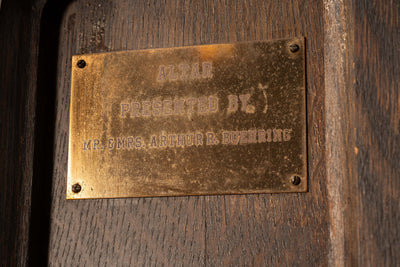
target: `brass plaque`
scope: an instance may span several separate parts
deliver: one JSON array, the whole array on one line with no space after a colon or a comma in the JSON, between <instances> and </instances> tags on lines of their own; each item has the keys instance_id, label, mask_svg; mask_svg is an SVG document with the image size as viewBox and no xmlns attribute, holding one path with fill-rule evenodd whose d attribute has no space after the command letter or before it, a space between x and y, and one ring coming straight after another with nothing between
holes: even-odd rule
<instances>
[{"instance_id":1,"label":"brass plaque","mask_svg":"<svg viewBox=\"0 0 400 267\"><path fill-rule=\"evenodd\" d=\"M286 192L307 192L306 114L305 97L305 55L303 38L282 40L210 45L175 48L79 55L72 57L72 70L67 199L199 195Z\"/></svg>"}]
</instances>

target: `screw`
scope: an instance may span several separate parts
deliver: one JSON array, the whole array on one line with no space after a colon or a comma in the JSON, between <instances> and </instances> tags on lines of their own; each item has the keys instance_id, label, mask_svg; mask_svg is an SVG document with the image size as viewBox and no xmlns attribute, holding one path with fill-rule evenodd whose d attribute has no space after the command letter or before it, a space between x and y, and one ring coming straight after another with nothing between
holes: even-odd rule
<instances>
[{"instance_id":1,"label":"screw","mask_svg":"<svg viewBox=\"0 0 400 267\"><path fill-rule=\"evenodd\" d=\"M79 183L75 183L77 184L72 185L72 192L77 193L79 193L81 190L81 185Z\"/></svg>"},{"instance_id":2,"label":"screw","mask_svg":"<svg viewBox=\"0 0 400 267\"><path fill-rule=\"evenodd\" d=\"M301 181L301 178L300 177L295 175L296 176L292 176L291 181L293 185L299 185Z\"/></svg>"},{"instance_id":3,"label":"screw","mask_svg":"<svg viewBox=\"0 0 400 267\"><path fill-rule=\"evenodd\" d=\"M291 52L294 53L298 52L300 48L297 44L291 44L289 47Z\"/></svg>"},{"instance_id":4,"label":"screw","mask_svg":"<svg viewBox=\"0 0 400 267\"><path fill-rule=\"evenodd\" d=\"M77 66L80 68L84 68L86 66L86 62L84 60L80 60L77 62Z\"/></svg>"}]
</instances>

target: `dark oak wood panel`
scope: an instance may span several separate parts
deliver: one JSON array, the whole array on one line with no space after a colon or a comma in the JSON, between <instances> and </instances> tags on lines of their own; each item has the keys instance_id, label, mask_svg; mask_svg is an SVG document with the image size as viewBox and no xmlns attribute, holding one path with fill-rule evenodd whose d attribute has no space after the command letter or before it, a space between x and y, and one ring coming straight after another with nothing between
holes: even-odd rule
<instances>
[{"instance_id":1,"label":"dark oak wood panel","mask_svg":"<svg viewBox=\"0 0 400 267\"><path fill-rule=\"evenodd\" d=\"M396 266L400 264L399 194L400 188L399 82L400 72L400 4L395 1L327 0L323 1L205 0L168 1L104 0L2 0L0 13L0 265L12 266L39 265L130 265L205 266L324 265ZM271 39L305 35L307 47L307 69L309 192L304 194L268 194L250 195L65 201L71 54Z\"/></svg>"},{"instance_id":2,"label":"dark oak wood panel","mask_svg":"<svg viewBox=\"0 0 400 267\"><path fill-rule=\"evenodd\" d=\"M399 22L400 4L394 1L326 1L325 28L327 37L325 43L326 99L327 135L327 167L329 190L331 244L329 259L331 264L353 266L399 266L399 256L397 252L400 246L399 229L399 202L400 174L398 168L400 160L399 111L399 65L400 61L399 44Z\"/></svg>"},{"instance_id":3,"label":"dark oak wood panel","mask_svg":"<svg viewBox=\"0 0 400 267\"><path fill-rule=\"evenodd\" d=\"M204 197L156 198L66 201L66 186L70 87L71 57L74 54L174 46L180 46L194 43L191 36L183 36L191 20L184 17L185 6L172 2L166 6L162 2L148 3L141 1L75 1L65 11L60 32L60 39L58 69L57 103L55 133L55 161L54 166L50 242L49 251L49 265L56 265L149 265L203 265L205 257Z\"/></svg>"},{"instance_id":4,"label":"dark oak wood panel","mask_svg":"<svg viewBox=\"0 0 400 267\"><path fill-rule=\"evenodd\" d=\"M358 188L354 195L357 213L353 215L357 228L358 263L362 266L396 266L400 264L400 222L400 171L399 167L400 159L400 96L399 92L400 80L400 3L396 1L353 1L354 41L354 59L355 121L355 146L357 177Z\"/></svg>"},{"instance_id":5,"label":"dark oak wood panel","mask_svg":"<svg viewBox=\"0 0 400 267\"><path fill-rule=\"evenodd\" d=\"M29 255L30 229L32 194L32 171L34 160L35 99L40 25L41 11L45 1L37 1L23 0L7 1L3 0L0 9L0 135L0 264L8 266L22 266L27 264Z\"/></svg>"},{"instance_id":6,"label":"dark oak wood panel","mask_svg":"<svg viewBox=\"0 0 400 267\"><path fill-rule=\"evenodd\" d=\"M323 165L323 91L315 92L324 85L322 80L323 38L322 6L315 6L310 3L286 2L240 1L230 4L224 1L200 1L140 3L136 1L118 1L111 3L107 1L78 1L70 5L65 13L60 31L59 65L55 151L54 183L49 262L55 265L59 263L98 264L109 264L118 259L119 263L150 263L210 265L241 264L305 263L326 264L326 249L328 238L326 199ZM308 79L309 124L313 132L309 140L310 176L310 194L271 194L217 197L161 198L122 200L97 200L73 202L65 200L69 100L70 56L75 53L83 53L189 45L283 38L295 36L307 36L307 62ZM297 247L298 242L305 242L301 250ZM299 10L308 10L308 15L301 14ZM160 222L160 216L166 218ZM189 250L186 244L192 244Z\"/></svg>"},{"instance_id":7,"label":"dark oak wood panel","mask_svg":"<svg viewBox=\"0 0 400 267\"><path fill-rule=\"evenodd\" d=\"M0 246L1 256L5 257L6 261L13 261L17 262L20 257L26 257L27 250L28 238L22 238L18 236L18 232L24 232L26 237L28 233L28 229L22 229L24 218L29 216L29 206L25 207L24 176L23 170L17 169L22 165L26 164L25 159L17 156L23 154L24 148L20 138L20 133L24 132L24 126L23 122L25 118L24 106L19 103L24 101L26 82L26 74L23 69L27 61L27 54L26 48L23 44L24 36L29 34L29 29L22 29L21 24L29 22L29 12L25 9L18 9L15 3L4 3L0 15L0 26L2 36L14 36L14 38L0 38L0 91L2 96L0 99L0 136L1 140L0 147L0 176L5 178L0 179ZM9 50L10 42L15 46L15 50ZM22 55L21 61L16 61L20 52ZM7 223L10 220L17 222L13 224ZM9 177L14 176L14 182ZM30 188L26 188L29 192Z\"/></svg>"},{"instance_id":8,"label":"dark oak wood panel","mask_svg":"<svg viewBox=\"0 0 400 267\"><path fill-rule=\"evenodd\" d=\"M228 5L219 16L232 20L237 19L234 23L222 24L221 28L225 28L231 33L243 33L239 35L230 35L229 41L242 41L256 39L271 39L292 36L306 36L308 124L309 191L305 194L268 194L237 196L214 196L206 197L207 233L207 266L243 266L308 265L322 266L327 264L327 249L329 239L328 226L328 206L325 180L324 159L324 95L323 64L324 46L323 9L322 2L308 1L260 1L252 3L241 2L236 9Z\"/></svg>"}]
</instances>

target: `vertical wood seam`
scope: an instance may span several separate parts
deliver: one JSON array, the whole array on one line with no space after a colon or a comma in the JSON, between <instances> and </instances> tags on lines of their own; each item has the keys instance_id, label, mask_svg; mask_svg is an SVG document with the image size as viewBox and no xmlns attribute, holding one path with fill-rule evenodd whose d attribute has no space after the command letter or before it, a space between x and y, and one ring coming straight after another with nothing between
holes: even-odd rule
<instances>
[{"instance_id":1,"label":"vertical wood seam","mask_svg":"<svg viewBox=\"0 0 400 267\"><path fill-rule=\"evenodd\" d=\"M351 2L344 0L324 0L324 61L325 83L325 106L326 132L325 136L326 144L326 170L330 223L329 228L330 246L328 256L328 262L330 266L345 266L351 262L351 255L355 255L354 246L349 238L356 231L351 231L355 225L350 219L353 207L351 202L352 182L355 175L355 152L355 137L353 128L354 92L352 85L353 75L351 63L352 44L351 23Z\"/></svg>"}]
</instances>

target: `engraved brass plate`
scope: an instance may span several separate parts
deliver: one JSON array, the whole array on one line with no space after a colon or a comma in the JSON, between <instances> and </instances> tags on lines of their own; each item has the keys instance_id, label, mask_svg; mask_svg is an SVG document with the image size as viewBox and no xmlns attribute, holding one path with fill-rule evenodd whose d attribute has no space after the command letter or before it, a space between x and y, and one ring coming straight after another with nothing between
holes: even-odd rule
<instances>
[{"instance_id":1,"label":"engraved brass plate","mask_svg":"<svg viewBox=\"0 0 400 267\"><path fill-rule=\"evenodd\" d=\"M67 199L163 196L230 194L283 192L307 192L305 77L304 38L282 40L210 45L72 56L72 69Z\"/></svg>"}]
</instances>

